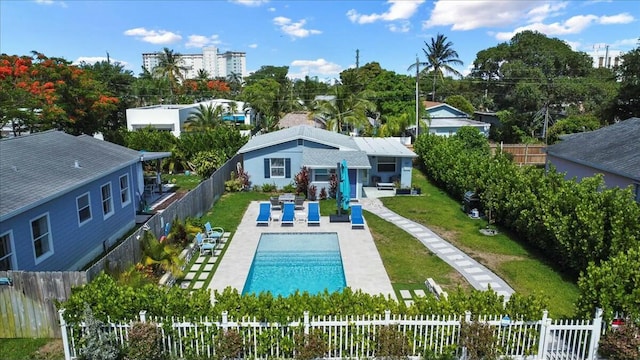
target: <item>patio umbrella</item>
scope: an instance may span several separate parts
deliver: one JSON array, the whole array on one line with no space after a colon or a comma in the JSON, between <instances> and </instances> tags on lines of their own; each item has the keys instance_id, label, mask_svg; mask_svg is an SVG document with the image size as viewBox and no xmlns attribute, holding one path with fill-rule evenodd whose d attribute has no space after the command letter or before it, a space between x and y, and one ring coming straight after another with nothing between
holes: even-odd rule
<instances>
[{"instance_id":1,"label":"patio umbrella","mask_svg":"<svg viewBox=\"0 0 640 360\"><path fill-rule=\"evenodd\" d=\"M349 208L350 200L350 185L349 180L348 169L346 160L342 160L340 171L340 182L341 204L338 205L341 206L343 210L347 210Z\"/></svg>"}]
</instances>

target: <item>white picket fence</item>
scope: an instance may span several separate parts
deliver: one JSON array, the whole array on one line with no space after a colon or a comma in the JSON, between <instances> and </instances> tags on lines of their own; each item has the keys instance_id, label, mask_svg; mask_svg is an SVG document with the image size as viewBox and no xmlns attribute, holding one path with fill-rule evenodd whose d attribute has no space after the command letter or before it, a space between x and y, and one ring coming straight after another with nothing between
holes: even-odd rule
<instances>
[{"instance_id":1,"label":"white picket fence","mask_svg":"<svg viewBox=\"0 0 640 360\"><path fill-rule=\"evenodd\" d=\"M147 318L145 312L141 312L137 321L157 323L163 334L163 346L165 351L178 358L188 358L194 356L214 356L215 344L221 330L233 329L241 335L243 345L242 358L262 359L273 358L295 358L294 347L296 335L320 331L328 344L329 351L324 359L365 358L376 358L376 335L382 327L390 326L404 334L411 344L405 355L418 358L428 351L435 354L442 354L453 350L463 360L465 356L465 349L459 346L461 323L472 321L471 312L462 316L422 316L412 317L391 315L387 310L383 316L327 317L310 317L306 312L303 319L283 324L261 322L249 319L232 322L224 312L220 321L210 321L206 319L196 322L174 319ZM478 320L493 327L496 346L504 356L516 359L595 360L602 327L602 312L598 311L593 320L551 320L544 311L542 319L532 322L512 321L505 317L478 317ZM81 335L63 319L63 309L59 313L66 360L75 359L78 354L77 340ZM120 345L126 344L131 323L108 323L103 332L112 334Z\"/></svg>"}]
</instances>

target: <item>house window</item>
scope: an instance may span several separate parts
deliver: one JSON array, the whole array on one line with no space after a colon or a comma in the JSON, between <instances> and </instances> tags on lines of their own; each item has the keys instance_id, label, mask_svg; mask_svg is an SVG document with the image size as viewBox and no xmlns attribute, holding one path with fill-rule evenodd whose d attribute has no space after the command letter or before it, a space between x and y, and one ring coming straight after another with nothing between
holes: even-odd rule
<instances>
[{"instance_id":1,"label":"house window","mask_svg":"<svg viewBox=\"0 0 640 360\"><path fill-rule=\"evenodd\" d=\"M51 241L49 218L48 214L44 215L31 221L31 231L36 264L43 260L54 252Z\"/></svg>"},{"instance_id":2,"label":"house window","mask_svg":"<svg viewBox=\"0 0 640 360\"><path fill-rule=\"evenodd\" d=\"M327 182L330 180L331 174L335 174L336 170L336 169L331 168L333 169L315 169L314 172L314 180L312 181L323 182Z\"/></svg>"},{"instance_id":3,"label":"house window","mask_svg":"<svg viewBox=\"0 0 640 360\"><path fill-rule=\"evenodd\" d=\"M285 176L285 159L283 158L271 158L270 161L270 176L273 178L284 178Z\"/></svg>"},{"instance_id":4,"label":"house window","mask_svg":"<svg viewBox=\"0 0 640 360\"><path fill-rule=\"evenodd\" d=\"M396 162L395 158L391 157L378 157L377 170L377 172L396 172Z\"/></svg>"},{"instance_id":5,"label":"house window","mask_svg":"<svg viewBox=\"0 0 640 360\"><path fill-rule=\"evenodd\" d=\"M0 271L7 271L16 269L15 265L14 252L12 244L11 232L7 232L7 233L0 235Z\"/></svg>"},{"instance_id":6,"label":"house window","mask_svg":"<svg viewBox=\"0 0 640 360\"><path fill-rule=\"evenodd\" d=\"M101 187L101 194L103 214L105 218L113 214L113 203L111 185L109 182Z\"/></svg>"},{"instance_id":7,"label":"house window","mask_svg":"<svg viewBox=\"0 0 640 360\"><path fill-rule=\"evenodd\" d=\"M79 224L80 226L92 219L91 209L90 204L90 198L89 193L86 193L76 198Z\"/></svg>"},{"instance_id":8,"label":"house window","mask_svg":"<svg viewBox=\"0 0 640 360\"><path fill-rule=\"evenodd\" d=\"M131 199L130 196L128 177L128 173L119 178L120 190L120 195L121 203L123 207L129 204Z\"/></svg>"}]
</instances>

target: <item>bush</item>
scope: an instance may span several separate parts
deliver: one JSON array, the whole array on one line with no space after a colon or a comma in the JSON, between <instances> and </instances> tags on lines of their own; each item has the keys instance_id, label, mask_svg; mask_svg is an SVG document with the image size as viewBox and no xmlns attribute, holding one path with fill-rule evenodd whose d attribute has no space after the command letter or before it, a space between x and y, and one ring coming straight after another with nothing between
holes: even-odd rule
<instances>
[{"instance_id":1,"label":"bush","mask_svg":"<svg viewBox=\"0 0 640 360\"><path fill-rule=\"evenodd\" d=\"M496 360L499 356L496 346L497 342L493 334L492 328L489 325L476 321L468 323L462 323L460 331L461 346L465 348L467 353L466 359L471 360Z\"/></svg>"},{"instance_id":2,"label":"bush","mask_svg":"<svg viewBox=\"0 0 640 360\"><path fill-rule=\"evenodd\" d=\"M286 193L295 193L296 191L296 186L292 183L285 185L282 190Z\"/></svg>"},{"instance_id":3,"label":"bush","mask_svg":"<svg viewBox=\"0 0 640 360\"><path fill-rule=\"evenodd\" d=\"M85 304L84 316L85 328L80 342L79 357L80 360L116 360L120 358L120 353L119 348L115 345L116 341L115 337L113 333L105 334L102 332L103 322L94 317L93 312L89 306Z\"/></svg>"},{"instance_id":4,"label":"bush","mask_svg":"<svg viewBox=\"0 0 640 360\"><path fill-rule=\"evenodd\" d=\"M397 329L389 326L384 326L378 331L376 345L376 358L381 359L395 360L400 359L406 359L410 350L408 336Z\"/></svg>"},{"instance_id":5,"label":"bush","mask_svg":"<svg viewBox=\"0 0 640 360\"><path fill-rule=\"evenodd\" d=\"M296 188L296 193L301 194L307 194L309 184L310 180L309 178L310 176L309 169L306 167L302 167L302 168L298 174L297 173L294 179Z\"/></svg>"},{"instance_id":6,"label":"bush","mask_svg":"<svg viewBox=\"0 0 640 360\"><path fill-rule=\"evenodd\" d=\"M298 359L305 360L316 359L325 357L329 349L328 342L324 339L322 330L316 329L315 330L306 335L301 333L296 334L295 341L295 358Z\"/></svg>"},{"instance_id":7,"label":"bush","mask_svg":"<svg viewBox=\"0 0 640 360\"><path fill-rule=\"evenodd\" d=\"M218 360L222 360L239 358L242 352L243 347L242 336L236 330L230 329L218 334L216 344L216 357Z\"/></svg>"},{"instance_id":8,"label":"bush","mask_svg":"<svg viewBox=\"0 0 640 360\"><path fill-rule=\"evenodd\" d=\"M308 199L311 201L316 201L317 199L317 188L315 185L311 185L308 189Z\"/></svg>"},{"instance_id":9,"label":"bush","mask_svg":"<svg viewBox=\"0 0 640 360\"><path fill-rule=\"evenodd\" d=\"M323 187L320 192L320 200L326 200L327 198L327 193L326 188Z\"/></svg>"},{"instance_id":10,"label":"bush","mask_svg":"<svg viewBox=\"0 0 640 360\"><path fill-rule=\"evenodd\" d=\"M127 360L161 360L165 359L165 355L162 350L162 334L156 323L147 323L137 322L132 324L128 336L129 340L125 358Z\"/></svg>"},{"instance_id":11,"label":"bush","mask_svg":"<svg viewBox=\"0 0 640 360\"><path fill-rule=\"evenodd\" d=\"M635 360L640 359L640 329L632 323L625 323L616 329L612 329L603 336L600 341L598 350L599 354L611 360Z\"/></svg>"},{"instance_id":12,"label":"bush","mask_svg":"<svg viewBox=\"0 0 640 360\"><path fill-rule=\"evenodd\" d=\"M267 193L277 192L277 187L274 182L273 184L263 184L262 187L262 192Z\"/></svg>"}]
</instances>

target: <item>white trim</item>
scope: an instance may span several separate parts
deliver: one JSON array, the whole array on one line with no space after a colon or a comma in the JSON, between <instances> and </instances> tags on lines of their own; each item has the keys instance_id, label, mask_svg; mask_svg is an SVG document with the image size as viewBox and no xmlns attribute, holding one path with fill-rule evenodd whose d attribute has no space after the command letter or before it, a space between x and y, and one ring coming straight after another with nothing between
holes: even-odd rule
<instances>
[{"instance_id":1,"label":"white trim","mask_svg":"<svg viewBox=\"0 0 640 360\"><path fill-rule=\"evenodd\" d=\"M78 226L80 227L92 220L92 214L91 201L90 192L86 192L76 197L76 206L78 218ZM84 207L80 210L78 201L81 197L85 197L83 196L87 196L87 206L89 210L89 218L83 221L81 220L80 215L80 211L85 208Z\"/></svg>"},{"instance_id":2,"label":"white trim","mask_svg":"<svg viewBox=\"0 0 640 360\"><path fill-rule=\"evenodd\" d=\"M100 186L100 191L101 207L103 214L103 219L105 220L107 219L114 214L115 210L114 211L113 200L113 192L112 188L113 188L111 183L110 181ZM103 188L106 186L110 187L109 188L109 196L111 196L107 199L109 200L110 212L106 213L105 213L104 209L105 197L104 199Z\"/></svg>"},{"instance_id":3,"label":"white trim","mask_svg":"<svg viewBox=\"0 0 640 360\"><path fill-rule=\"evenodd\" d=\"M0 234L0 238L5 237L3 236L8 235L8 240L11 251L9 258L9 260L11 268L10 270L16 271L18 268L17 264L16 251L13 238L12 229Z\"/></svg>"},{"instance_id":4,"label":"white trim","mask_svg":"<svg viewBox=\"0 0 640 360\"><path fill-rule=\"evenodd\" d=\"M119 191L120 197L121 207L125 207L129 205L130 204L132 200L131 191L131 184L129 180L129 175L130 174L126 173L119 177ZM126 202L122 202L123 189L122 188L122 178L126 176L126 188L127 200Z\"/></svg>"},{"instance_id":5,"label":"white trim","mask_svg":"<svg viewBox=\"0 0 640 360\"><path fill-rule=\"evenodd\" d=\"M279 158L269 158L269 170L270 178L285 178L286 176L286 158L282 157L283 158L277 157ZM276 169L282 168L283 172L281 176L279 175L274 175L273 172L274 166L272 161L277 159L282 160L282 166L275 166Z\"/></svg>"},{"instance_id":6,"label":"white trim","mask_svg":"<svg viewBox=\"0 0 640 360\"><path fill-rule=\"evenodd\" d=\"M31 246L33 251L34 261L35 265L37 265L48 258L54 254L53 242L52 238L50 220L49 211L42 214L33 218L29 221L29 225L31 234ZM47 252L42 254L38 257L36 254L35 245L35 240L33 232L33 221L39 220L44 217L46 217L47 231L47 237L49 248Z\"/></svg>"}]
</instances>

